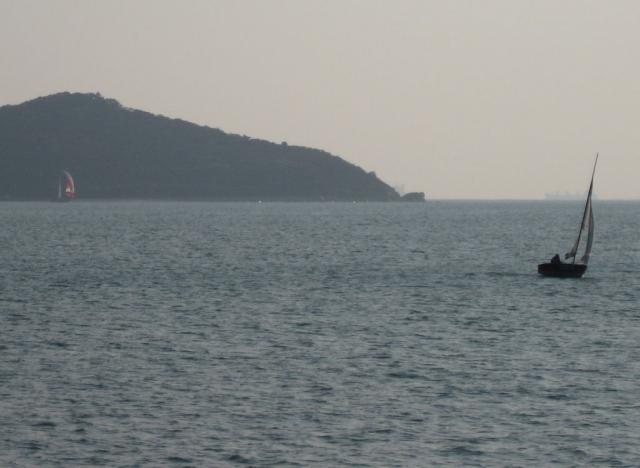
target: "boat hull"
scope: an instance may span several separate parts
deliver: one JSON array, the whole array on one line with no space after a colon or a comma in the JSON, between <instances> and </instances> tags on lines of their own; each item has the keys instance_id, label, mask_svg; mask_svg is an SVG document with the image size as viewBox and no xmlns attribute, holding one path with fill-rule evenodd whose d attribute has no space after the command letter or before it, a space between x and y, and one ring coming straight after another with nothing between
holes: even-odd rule
<instances>
[{"instance_id":1,"label":"boat hull","mask_svg":"<svg viewBox=\"0 0 640 468\"><path fill-rule=\"evenodd\" d=\"M587 271L587 265L582 264L564 263L544 263L538 265L538 273L544 276L571 278L580 278Z\"/></svg>"}]
</instances>

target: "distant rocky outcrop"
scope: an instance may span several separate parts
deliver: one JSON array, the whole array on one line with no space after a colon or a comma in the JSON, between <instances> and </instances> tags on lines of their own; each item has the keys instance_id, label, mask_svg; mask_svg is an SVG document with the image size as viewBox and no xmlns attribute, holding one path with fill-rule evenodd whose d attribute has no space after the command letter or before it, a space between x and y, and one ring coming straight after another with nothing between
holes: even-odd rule
<instances>
[{"instance_id":1,"label":"distant rocky outcrop","mask_svg":"<svg viewBox=\"0 0 640 468\"><path fill-rule=\"evenodd\" d=\"M99 94L60 93L19 104L0 107L0 199L49 199L54 196L59 172L65 168L75 177L78 198L138 198L226 200L348 201L399 201L400 197L395 190L370 173L322 150L260 140L124 107L112 99L105 99Z\"/></svg>"},{"instance_id":2,"label":"distant rocky outcrop","mask_svg":"<svg viewBox=\"0 0 640 468\"><path fill-rule=\"evenodd\" d=\"M401 197L401 201L414 202L425 202L425 196L424 192L409 192L411 193L407 193Z\"/></svg>"}]
</instances>

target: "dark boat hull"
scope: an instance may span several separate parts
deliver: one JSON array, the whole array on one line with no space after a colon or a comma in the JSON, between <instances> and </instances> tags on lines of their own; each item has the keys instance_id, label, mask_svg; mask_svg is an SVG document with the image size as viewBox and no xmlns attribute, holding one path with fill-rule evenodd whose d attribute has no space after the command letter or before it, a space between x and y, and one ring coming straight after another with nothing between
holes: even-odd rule
<instances>
[{"instance_id":1,"label":"dark boat hull","mask_svg":"<svg viewBox=\"0 0 640 468\"><path fill-rule=\"evenodd\" d=\"M587 271L587 265L582 264L564 263L544 263L538 265L538 273L544 276L572 278L580 278Z\"/></svg>"}]
</instances>

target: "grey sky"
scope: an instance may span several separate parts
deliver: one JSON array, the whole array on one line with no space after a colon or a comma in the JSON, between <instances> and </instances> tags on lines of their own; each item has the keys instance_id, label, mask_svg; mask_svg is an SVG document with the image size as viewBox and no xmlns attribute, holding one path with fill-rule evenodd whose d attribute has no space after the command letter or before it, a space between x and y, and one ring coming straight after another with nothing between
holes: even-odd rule
<instances>
[{"instance_id":1,"label":"grey sky","mask_svg":"<svg viewBox=\"0 0 640 468\"><path fill-rule=\"evenodd\" d=\"M539 198L549 191L584 192L596 151L601 153L596 189L601 198L640 198L640 129L640 1L554 1L300 0L226 1L210 0L103 0L0 0L0 104L12 104L60 91L98 91L128 106L264 139L325 149L378 174L387 183L425 192L431 198Z\"/></svg>"}]
</instances>

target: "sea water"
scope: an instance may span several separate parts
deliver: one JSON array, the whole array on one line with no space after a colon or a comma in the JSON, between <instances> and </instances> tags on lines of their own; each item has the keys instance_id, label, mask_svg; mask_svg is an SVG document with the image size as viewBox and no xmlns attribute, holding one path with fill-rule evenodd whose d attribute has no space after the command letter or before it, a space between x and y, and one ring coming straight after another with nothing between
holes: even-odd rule
<instances>
[{"instance_id":1,"label":"sea water","mask_svg":"<svg viewBox=\"0 0 640 468\"><path fill-rule=\"evenodd\" d=\"M581 280L538 277L535 265L569 249L576 238L583 207L579 202L432 202L422 204L97 202L51 203L0 203L0 465L5 466L529 466L640 466L640 203L595 202L596 229L594 251L588 271Z\"/></svg>"}]
</instances>

